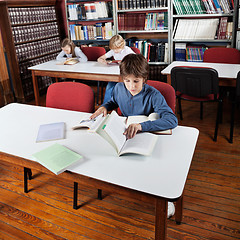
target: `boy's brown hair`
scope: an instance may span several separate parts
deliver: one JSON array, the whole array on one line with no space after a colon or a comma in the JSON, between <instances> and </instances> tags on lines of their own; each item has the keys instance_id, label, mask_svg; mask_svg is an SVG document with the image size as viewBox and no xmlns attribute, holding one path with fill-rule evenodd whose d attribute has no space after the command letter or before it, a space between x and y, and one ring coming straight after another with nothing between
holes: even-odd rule
<instances>
[{"instance_id":1,"label":"boy's brown hair","mask_svg":"<svg viewBox=\"0 0 240 240\"><path fill-rule=\"evenodd\" d=\"M147 61L143 55L141 54L127 54L123 59L120 64L120 74L122 78L123 78L129 75L132 75L138 78L140 77L144 79L144 82L146 82L148 77L149 71L149 66Z\"/></svg>"},{"instance_id":2,"label":"boy's brown hair","mask_svg":"<svg viewBox=\"0 0 240 240\"><path fill-rule=\"evenodd\" d=\"M116 49L121 48L122 50L125 46L125 40L121 37L123 36L117 35L115 35L110 39L109 44L109 48L112 49Z\"/></svg>"},{"instance_id":3,"label":"boy's brown hair","mask_svg":"<svg viewBox=\"0 0 240 240\"><path fill-rule=\"evenodd\" d=\"M71 50L72 57L76 57L75 52L75 47L76 47L74 43L68 38L66 38L62 41L61 46L63 48L67 46L68 46L72 49Z\"/></svg>"}]
</instances>

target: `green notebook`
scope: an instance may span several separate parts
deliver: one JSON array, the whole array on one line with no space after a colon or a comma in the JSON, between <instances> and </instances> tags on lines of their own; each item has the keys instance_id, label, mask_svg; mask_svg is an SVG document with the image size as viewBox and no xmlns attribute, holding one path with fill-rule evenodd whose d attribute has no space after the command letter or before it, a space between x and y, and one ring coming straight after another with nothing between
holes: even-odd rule
<instances>
[{"instance_id":1,"label":"green notebook","mask_svg":"<svg viewBox=\"0 0 240 240\"><path fill-rule=\"evenodd\" d=\"M53 145L34 154L33 155L37 160L38 162L51 171L57 175L63 172L70 167L74 165L79 163L82 157L82 156L61 145L57 143Z\"/></svg>"}]
</instances>

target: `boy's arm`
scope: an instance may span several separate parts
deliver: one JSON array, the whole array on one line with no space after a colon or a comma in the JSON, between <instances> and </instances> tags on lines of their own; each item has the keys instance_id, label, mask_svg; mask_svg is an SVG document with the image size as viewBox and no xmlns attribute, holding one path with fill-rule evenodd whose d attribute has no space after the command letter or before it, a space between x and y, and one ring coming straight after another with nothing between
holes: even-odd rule
<instances>
[{"instance_id":1,"label":"boy's arm","mask_svg":"<svg viewBox=\"0 0 240 240\"><path fill-rule=\"evenodd\" d=\"M74 52L75 50L75 54L79 61L80 62L87 62L88 60L87 56L85 55L79 47L75 47Z\"/></svg>"},{"instance_id":2,"label":"boy's arm","mask_svg":"<svg viewBox=\"0 0 240 240\"><path fill-rule=\"evenodd\" d=\"M107 109L104 107L99 107L101 108L97 108L99 109L95 111L90 117L90 119L94 119L95 118L101 114L103 114L104 118L107 114Z\"/></svg>"},{"instance_id":3,"label":"boy's arm","mask_svg":"<svg viewBox=\"0 0 240 240\"><path fill-rule=\"evenodd\" d=\"M141 123L142 129L142 131L159 131L163 130L172 129L176 127L178 123L177 117L176 116L172 111L171 109L167 104L163 96L158 92L153 95L151 99L154 112L158 113L160 118L154 121L148 121Z\"/></svg>"},{"instance_id":4,"label":"boy's arm","mask_svg":"<svg viewBox=\"0 0 240 240\"><path fill-rule=\"evenodd\" d=\"M96 60L100 63L103 64L107 64L106 58L105 54L101 56Z\"/></svg>"}]
</instances>

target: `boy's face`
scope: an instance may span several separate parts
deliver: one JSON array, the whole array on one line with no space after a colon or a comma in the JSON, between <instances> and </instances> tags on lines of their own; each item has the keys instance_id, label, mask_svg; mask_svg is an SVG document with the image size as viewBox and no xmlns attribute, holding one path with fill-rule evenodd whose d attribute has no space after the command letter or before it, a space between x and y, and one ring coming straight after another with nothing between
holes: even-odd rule
<instances>
[{"instance_id":1,"label":"boy's face","mask_svg":"<svg viewBox=\"0 0 240 240\"><path fill-rule=\"evenodd\" d=\"M133 96L137 95L141 91L143 87L144 79L140 77L136 77L133 75L129 75L125 77L123 77L123 79L125 86L127 89L131 94Z\"/></svg>"},{"instance_id":2,"label":"boy's face","mask_svg":"<svg viewBox=\"0 0 240 240\"><path fill-rule=\"evenodd\" d=\"M71 54L71 47L68 45L67 45L61 49L67 54Z\"/></svg>"}]
</instances>

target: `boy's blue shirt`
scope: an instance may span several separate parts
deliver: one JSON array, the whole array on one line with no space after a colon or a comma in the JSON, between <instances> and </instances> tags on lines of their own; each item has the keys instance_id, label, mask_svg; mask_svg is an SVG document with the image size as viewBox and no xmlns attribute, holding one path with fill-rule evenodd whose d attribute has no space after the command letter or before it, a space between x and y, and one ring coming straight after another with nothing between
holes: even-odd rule
<instances>
[{"instance_id":1,"label":"boy's blue shirt","mask_svg":"<svg viewBox=\"0 0 240 240\"><path fill-rule=\"evenodd\" d=\"M158 90L151 86L144 84L141 92L134 96L127 90L123 82L120 82L115 86L111 100L106 103L102 105L109 111L115 109L119 107L124 117L125 116L144 115L148 116L150 114L154 112L159 114L160 118L154 121L148 121L141 123L142 131L155 131L171 129L175 128L177 126L178 122L177 118L170 108L167 104L163 96Z\"/></svg>"}]
</instances>

